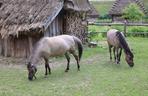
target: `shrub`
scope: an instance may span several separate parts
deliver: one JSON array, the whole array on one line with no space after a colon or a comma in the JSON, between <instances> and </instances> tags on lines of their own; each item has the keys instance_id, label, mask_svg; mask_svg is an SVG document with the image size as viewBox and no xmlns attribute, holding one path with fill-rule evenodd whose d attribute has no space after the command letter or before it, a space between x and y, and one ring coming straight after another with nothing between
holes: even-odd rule
<instances>
[{"instance_id":1,"label":"shrub","mask_svg":"<svg viewBox=\"0 0 148 96\"><path fill-rule=\"evenodd\" d=\"M148 32L148 28L144 26L136 26L132 27L129 27L128 32Z\"/></svg>"},{"instance_id":2,"label":"shrub","mask_svg":"<svg viewBox=\"0 0 148 96\"><path fill-rule=\"evenodd\" d=\"M123 8L123 13L124 13L122 17L122 18L127 19L133 21L137 20L141 20L144 16L144 14L140 9L138 5L134 3L130 3L132 4L128 4L130 5L128 6L124 9Z\"/></svg>"}]
</instances>

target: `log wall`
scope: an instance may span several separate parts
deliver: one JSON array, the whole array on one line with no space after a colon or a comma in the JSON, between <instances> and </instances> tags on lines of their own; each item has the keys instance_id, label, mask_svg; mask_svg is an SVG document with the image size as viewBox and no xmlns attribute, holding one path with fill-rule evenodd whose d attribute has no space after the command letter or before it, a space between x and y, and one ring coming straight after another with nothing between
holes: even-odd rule
<instances>
[{"instance_id":1,"label":"log wall","mask_svg":"<svg viewBox=\"0 0 148 96\"><path fill-rule=\"evenodd\" d=\"M46 32L38 34L34 34L30 35L32 34L26 35L19 35L18 37L10 36L6 39L1 39L1 36L0 39L0 54L7 57L28 57L30 54L34 45L41 37L46 36L52 37L53 36L59 35L63 33L63 20L62 13L60 13L50 25L46 31Z\"/></svg>"},{"instance_id":2,"label":"log wall","mask_svg":"<svg viewBox=\"0 0 148 96\"><path fill-rule=\"evenodd\" d=\"M59 35L63 34L63 13L61 12L50 25L47 29L45 33L44 32L44 36L46 36L50 37Z\"/></svg>"},{"instance_id":3,"label":"log wall","mask_svg":"<svg viewBox=\"0 0 148 96\"><path fill-rule=\"evenodd\" d=\"M6 57L27 57L29 56L32 49L35 43L40 39L42 35L37 35L35 36L30 36L32 37L28 36L24 36L14 37L10 36L9 38L5 39L1 39L1 47L0 47L2 51L0 51L2 53L0 54Z\"/></svg>"}]
</instances>

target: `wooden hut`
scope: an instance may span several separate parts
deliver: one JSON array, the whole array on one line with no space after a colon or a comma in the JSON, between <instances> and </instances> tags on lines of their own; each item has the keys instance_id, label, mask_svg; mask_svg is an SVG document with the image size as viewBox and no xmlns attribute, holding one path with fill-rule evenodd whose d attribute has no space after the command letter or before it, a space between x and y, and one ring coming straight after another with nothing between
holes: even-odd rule
<instances>
[{"instance_id":1,"label":"wooden hut","mask_svg":"<svg viewBox=\"0 0 148 96\"><path fill-rule=\"evenodd\" d=\"M75 35L80 38L84 43L86 38L86 33L85 33L87 29L86 16L85 14L90 10L90 5L88 0L1 0L0 3L0 55L6 56L19 57L27 57L29 56L33 46L41 37L46 36L53 36L62 34L66 34Z\"/></svg>"},{"instance_id":2,"label":"wooden hut","mask_svg":"<svg viewBox=\"0 0 148 96\"><path fill-rule=\"evenodd\" d=\"M99 13L96 9L93 4L90 4L91 9L87 14L87 19L88 23L93 23L97 22L97 21L99 17Z\"/></svg>"},{"instance_id":3,"label":"wooden hut","mask_svg":"<svg viewBox=\"0 0 148 96\"><path fill-rule=\"evenodd\" d=\"M144 5L142 1L138 0L116 0L111 9L109 12L110 16L111 15L113 23L114 22L119 22L117 21L122 22L125 20L122 18L121 17L123 14L122 10L131 3L133 3L137 4L144 13L147 14L146 9L145 10Z\"/></svg>"}]
</instances>

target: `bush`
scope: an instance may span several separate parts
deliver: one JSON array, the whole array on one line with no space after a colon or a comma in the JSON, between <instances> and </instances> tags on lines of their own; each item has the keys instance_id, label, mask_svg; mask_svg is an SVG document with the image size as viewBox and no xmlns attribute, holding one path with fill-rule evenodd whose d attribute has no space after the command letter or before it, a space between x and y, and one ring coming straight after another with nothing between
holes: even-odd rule
<instances>
[{"instance_id":1,"label":"bush","mask_svg":"<svg viewBox=\"0 0 148 96\"><path fill-rule=\"evenodd\" d=\"M130 5L124 8L126 9L123 9L123 13L124 13L122 17L122 18L127 19L133 21L137 20L141 20L144 16L144 13L143 13L138 5L134 3L130 3L132 4L128 4Z\"/></svg>"},{"instance_id":2,"label":"bush","mask_svg":"<svg viewBox=\"0 0 148 96\"><path fill-rule=\"evenodd\" d=\"M144 26L133 26L128 28L128 32L148 32L148 28Z\"/></svg>"},{"instance_id":3,"label":"bush","mask_svg":"<svg viewBox=\"0 0 148 96\"><path fill-rule=\"evenodd\" d=\"M93 41L94 42L98 42L98 41L103 39L102 33L94 32L90 32L88 35L89 40L90 42Z\"/></svg>"}]
</instances>

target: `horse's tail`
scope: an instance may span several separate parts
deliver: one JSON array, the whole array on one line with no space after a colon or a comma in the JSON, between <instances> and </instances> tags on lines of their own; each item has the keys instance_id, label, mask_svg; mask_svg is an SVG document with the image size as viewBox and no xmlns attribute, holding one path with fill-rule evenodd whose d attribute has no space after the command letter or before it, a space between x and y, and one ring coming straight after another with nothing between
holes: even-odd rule
<instances>
[{"instance_id":1,"label":"horse's tail","mask_svg":"<svg viewBox=\"0 0 148 96\"><path fill-rule=\"evenodd\" d=\"M82 43L80 39L74 36L73 35L74 40L78 47L79 60L80 60L83 52L83 47Z\"/></svg>"}]
</instances>

